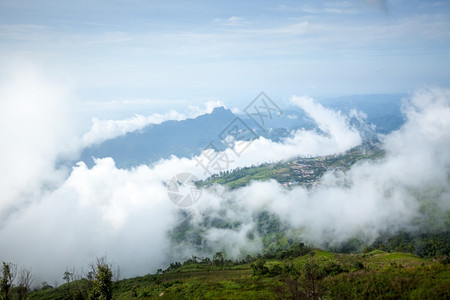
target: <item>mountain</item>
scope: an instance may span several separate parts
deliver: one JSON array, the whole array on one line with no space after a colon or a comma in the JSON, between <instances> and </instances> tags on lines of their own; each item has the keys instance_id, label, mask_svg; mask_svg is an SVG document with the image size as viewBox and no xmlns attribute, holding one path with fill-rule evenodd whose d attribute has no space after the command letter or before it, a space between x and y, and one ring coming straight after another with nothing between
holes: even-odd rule
<instances>
[{"instance_id":1,"label":"mountain","mask_svg":"<svg viewBox=\"0 0 450 300\"><path fill-rule=\"evenodd\" d=\"M82 152L80 160L84 161L89 166L93 165L92 157L100 158L107 157L112 157L119 168L126 168L151 163L163 158L169 158L172 154L181 157L188 157L198 154L212 142L218 149L224 149L225 145L221 144L218 136L236 117L231 111L222 107L214 108L212 113L199 116L194 119L188 119L180 121L167 121L160 124L153 125L149 125L138 131L130 132L125 135L108 140L100 144L89 147Z\"/></svg>"},{"instance_id":2,"label":"mountain","mask_svg":"<svg viewBox=\"0 0 450 300\"><path fill-rule=\"evenodd\" d=\"M199 154L206 149L224 150L228 146L222 142L229 131L233 131L236 125L240 129L239 140L250 140L262 136L277 142L290 134L290 128L274 128L273 124L269 122L270 127L263 129L259 128L245 115L235 115L230 110L223 107L217 107L209 114L205 114L192 119L188 119L180 121L167 121L160 124L151 124L139 130L103 142L84 149L81 155L80 160L85 162L89 167L93 166L93 157L97 158L112 157L119 168L128 168L144 164L148 164L174 155L180 157L191 157ZM313 122L301 119L300 123L309 128L313 128ZM273 118L270 122L280 122Z\"/></svg>"},{"instance_id":3,"label":"mountain","mask_svg":"<svg viewBox=\"0 0 450 300\"><path fill-rule=\"evenodd\" d=\"M217 107L209 114L200 115L196 118L179 121L167 121L160 124L152 124L141 129L89 147L82 152L80 159L90 167L94 164L92 158L112 157L119 168L128 168L140 165L153 163L161 159L168 158L172 155L180 157L190 157L200 154L202 150L209 148L223 151L227 146L223 141L228 132L232 131L236 124L241 129L249 129L240 131L239 139L251 140L262 136L277 142L290 135L293 129L316 129L315 122L300 109L293 107L284 110L282 116L275 116L271 119L266 119L265 128L261 128L244 114L235 115L228 109ZM401 111L402 95L369 95L345 97L325 100L320 102L326 107L348 113L352 108L364 112L367 116L367 122L376 125L376 132L354 119L350 120L351 124L359 129L364 138L368 140L375 138L377 133L385 134L399 128L404 121Z\"/></svg>"}]
</instances>

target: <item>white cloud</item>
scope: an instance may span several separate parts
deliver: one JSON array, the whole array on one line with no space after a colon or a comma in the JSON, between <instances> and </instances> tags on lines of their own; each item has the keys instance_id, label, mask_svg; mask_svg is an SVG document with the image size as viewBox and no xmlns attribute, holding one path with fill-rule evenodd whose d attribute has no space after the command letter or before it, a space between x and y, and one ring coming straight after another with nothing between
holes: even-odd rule
<instances>
[{"instance_id":1,"label":"white cloud","mask_svg":"<svg viewBox=\"0 0 450 300\"><path fill-rule=\"evenodd\" d=\"M293 132L291 136L285 139L280 143L275 143L268 139L261 137L252 141L235 141L232 136L227 143L234 146L225 150L222 156L219 152L216 157L223 157L220 161L212 160L218 164L211 163L207 171L199 175L203 176L209 172L213 173L217 173L223 169L229 169L260 164L269 161L273 162L287 159L298 156L326 155L344 152L346 150L361 144L362 140L358 131L349 124L349 117L343 114L324 107L309 97L300 97L292 96L291 103L303 109L306 114L312 118L322 132L318 132L314 130L300 130ZM207 157L212 155L211 150L207 150L197 158L205 166L210 162Z\"/></svg>"},{"instance_id":2,"label":"white cloud","mask_svg":"<svg viewBox=\"0 0 450 300\"><path fill-rule=\"evenodd\" d=\"M70 97L67 89L63 83L55 84L32 63L17 60L13 60L8 64L3 65L0 82L0 139L2 143L0 159L0 188L2 195L0 202L0 226L8 216L10 211L14 211L20 204L40 196L40 185L45 184L51 187L58 182L61 170L55 170L54 164L61 155L68 152L75 142L72 120L69 114L70 106Z\"/></svg>"},{"instance_id":3,"label":"white cloud","mask_svg":"<svg viewBox=\"0 0 450 300\"><path fill-rule=\"evenodd\" d=\"M166 232L175 226L176 209L168 197L166 184L176 173L191 172L203 179L205 175L194 159L175 157L161 161L152 167L143 165L131 170L117 169L112 158L98 159L90 170L81 162L67 175L54 171L55 158L62 148L57 145L61 140L70 140L62 126L55 126L53 122L65 123L65 115L59 115L59 95L54 95L50 83L41 99L57 98L49 106L42 107L43 111L52 113L40 115L38 120L45 119L46 127L30 125L24 130L17 127L11 128L7 135L22 134L25 141L22 148L17 145L8 152L2 151L2 157L8 164L6 170L17 170L17 178L9 183L16 185L17 193L8 195L8 204L20 204L24 198L22 194L31 184L37 192L27 205L18 205L19 209L6 220L0 228L0 239L10 241L0 246L1 258L23 265L32 265L35 273L49 281L59 278L66 266L82 266L97 256L105 253L121 267L123 275L128 276L150 272L164 266L170 254L170 241ZM295 137L286 140L284 144L277 144L265 139L256 139L232 167L261 163L268 159L277 160L304 153L313 153L324 143L330 146L325 152L340 151L341 145L334 143L336 131L327 128L329 137L322 137L319 133L302 131ZM229 236L232 247L227 249L237 256L240 251L253 252L261 248L258 238L247 245L246 237L252 223L236 231L207 233L208 242L215 247L221 247L221 236ZM95 131L98 139L111 136L111 132L118 133L136 128L150 120L135 118L122 123L112 122L101 123L103 129ZM311 101L305 108L321 125L345 122L345 117L320 107ZM206 192L196 210L214 205L218 210L223 203L221 196ZM42 135L46 144L34 149L25 137L30 138L28 130L37 136ZM47 172L61 182L51 190L41 183ZM222 102L208 103L204 109L191 108L193 115L209 112ZM16 148L23 151L28 165L17 165L14 154ZM22 182L19 176L26 174L31 168L33 176ZM31 251L25 250L30 242L37 245ZM32 237L28 241L19 237L29 233ZM20 90L20 84L8 87L15 91ZM230 212L230 217L243 218L239 214ZM308 144L315 139L324 139L319 143ZM49 116L64 118L50 121ZM8 183L6 171L2 176ZM29 116L38 111L32 108ZM23 113L21 105L16 112ZM189 254L190 248L186 248L184 254ZM9 106L4 111L13 112ZM172 255L181 255L176 250ZM352 138L350 144L358 140ZM253 212L249 211L246 220ZM5 191L9 186L2 186Z\"/></svg>"},{"instance_id":4,"label":"white cloud","mask_svg":"<svg viewBox=\"0 0 450 300\"><path fill-rule=\"evenodd\" d=\"M89 132L83 135L81 145L82 148L87 147L93 144L100 143L108 139L110 139L124 135L129 132L135 131L141 129L150 124L159 124L168 120L178 120L176 121L184 120L188 118L193 118L206 113L211 113L214 107L225 106L223 102L217 100L215 101L210 101L206 102L205 107L201 108L197 106L189 106L189 110L187 114L182 114L175 110L172 110L163 114L156 113L146 117L141 115L136 115L132 118L121 120L100 120L96 118L92 118L92 126Z\"/></svg>"},{"instance_id":5,"label":"white cloud","mask_svg":"<svg viewBox=\"0 0 450 300\"><path fill-rule=\"evenodd\" d=\"M1 237L8 239L8 243L4 243L0 246L3 259L16 262L22 265L31 265L36 275L47 276L42 279L48 281L60 278L65 266L81 268L98 256L106 254L119 265L124 276L143 274L161 267L164 263L169 244L166 229L172 227L175 208L167 198L167 192L156 170L152 170L145 166L129 171L117 169L111 159L98 160L96 166L91 169L82 164L74 168L69 178L56 190L16 214L0 231ZM33 248L28 247L32 244Z\"/></svg>"},{"instance_id":6,"label":"white cloud","mask_svg":"<svg viewBox=\"0 0 450 300\"><path fill-rule=\"evenodd\" d=\"M245 22L243 18L235 16L231 16L230 18L224 19L217 18L212 21L215 23L216 23L220 25L229 26L238 26L248 24L250 23L246 21Z\"/></svg>"},{"instance_id":7,"label":"white cloud","mask_svg":"<svg viewBox=\"0 0 450 300\"><path fill-rule=\"evenodd\" d=\"M27 82L31 82L30 94L22 89L22 80L13 80L8 84L2 83L2 104L1 132L2 141L8 141L2 149L1 192L15 191L2 198L2 209L29 199L34 199L6 219L2 216L0 240L9 242L0 244L1 259L31 266L40 279L50 281L60 278L66 266L84 266L97 256L105 254L119 265L125 277L148 273L166 265L168 259L178 259L177 255L190 255L195 249L184 245L182 250L171 248L170 238L166 233L176 225L177 209L168 198L166 183L176 174L187 171L203 178L203 171L193 159L172 157L153 166L142 165L130 170L118 169L111 158L99 159L90 170L82 162L74 167L67 178L54 171L55 157L66 147L60 143L69 139L63 126L54 126L66 122L60 103L61 99L51 85L42 81L40 76L26 76ZM380 230L394 230L407 227L410 220L416 216L421 198L426 197L444 212L448 210L450 157L447 152L450 147L450 91L436 90L418 92L404 109L408 120L403 128L384 139L387 157L381 161L356 164L345 176L351 187L344 187L333 183L343 180L330 173L326 175L322 187L312 193L300 187L288 191L274 181L254 183L239 190L228 191L220 187L204 191L199 202L191 208L193 225L200 224L205 217L219 216L229 220L237 220L241 225L234 228L206 230L204 243L213 251L225 249L231 256L261 250L261 241L256 237L250 242L247 235L254 227L253 215L264 209L271 211L293 226L303 229L302 237L307 241L320 245L325 242L338 243L354 235L361 235L369 241L374 239ZM233 167L259 163L269 160L277 160L304 154L329 154L343 151L361 142L358 132L350 126L346 115L325 108L306 97L293 97L292 102L304 109L317 123L323 133L302 130L280 144L263 139L253 141L240 158L236 158ZM46 188L43 182L47 174L61 183L53 189ZM25 198L31 187L36 191L33 198ZM37 104L33 104L31 95L39 95ZM31 109L23 109L23 105L31 102Z\"/></svg>"},{"instance_id":8,"label":"white cloud","mask_svg":"<svg viewBox=\"0 0 450 300\"><path fill-rule=\"evenodd\" d=\"M450 183L448 177L450 170L450 122L450 90L431 89L418 92L406 106L405 111L408 120L400 130L386 137L383 144L387 152L385 159L374 162L365 162L357 164L346 174L337 174L329 173L325 175L321 186L313 193L299 187L287 191L274 181L266 182L257 182L235 191L217 191L222 200L219 204L216 198L206 192L199 206L198 215L206 214L213 215L219 211L224 215L237 215L227 220L249 220L251 213L266 210L277 214L281 219L302 230L302 239L319 246L323 246L330 243L337 245L349 238L357 236L369 242L373 241L381 232L394 232L400 229L407 230L415 230L412 220L420 216L419 212L423 204L436 206L439 215L432 215L433 223L428 225L430 230L442 230L445 226L446 214L450 209ZM349 188L336 183L343 179L349 183ZM219 235L216 228L213 233Z\"/></svg>"}]
</instances>

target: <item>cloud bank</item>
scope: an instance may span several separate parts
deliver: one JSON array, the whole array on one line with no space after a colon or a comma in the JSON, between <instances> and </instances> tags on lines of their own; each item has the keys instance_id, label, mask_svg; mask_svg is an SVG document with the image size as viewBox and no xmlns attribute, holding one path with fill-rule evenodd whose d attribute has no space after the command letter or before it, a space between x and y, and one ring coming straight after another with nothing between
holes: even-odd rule
<instances>
[{"instance_id":1,"label":"cloud bank","mask_svg":"<svg viewBox=\"0 0 450 300\"><path fill-rule=\"evenodd\" d=\"M343 186L338 175L330 172L322 178L321 185L314 193L299 187L287 191L274 181L268 182L257 182L236 191L227 192L221 191L223 202L229 201L232 205L217 205L214 200L206 199L199 204L198 215L204 215L225 209L246 219L248 213L266 210L274 213L294 227L302 230L301 238L319 247L331 244L337 245L352 237L358 237L370 243L382 232L394 232L398 230L420 230L413 225L412 221L424 218L423 212L428 213L425 208L432 206L437 214L433 215L433 224L427 224L430 230L441 230L449 225L445 224L450 205L450 151L450 90L433 89L418 91L404 107L404 112L408 120L401 129L384 138L383 147L386 151L386 156L382 160L362 162L353 166L345 175L345 180L351 186Z\"/></svg>"},{"instance_id":2,"label":"cloud bank","mask_svg":"<svg viewBox=\"0 0 450 300\"><path fill-rule=\"evenodd\" d=\"M0 138L1 142L0 163L0 190L2 194L0 198L0 228L11 213L21 204L40 197L43 191L42 185L49 187L59 185L64 170L56 170L55 163L59 158L69 155L75 144L74 128L69 111L71 102L70 91L67 86L48 77L35 65L29 62L13 60L9 63L4 64L0 73Z\"/></svg>"},{"instance_id":3,"label":"cloud bank","mask_svg":"<svg viewBox=\"0 0 450 300\"><path fill-rule=\"evenodd\" d=\"M167 182L177 173L190 172L202 179L205 175L203 169L199 168L195 159L173 157L151 166L145 164L130 170L118 169L111 158L97 159L91 169L81 162L68 171L55 168L57 158L71 149L70 134L73 129L54 124L67 124L66 112L67 96L39 76L29 75L24 78L35 89L22 90L22 74L1 83L1 139L5 142L1 154L2 164L0 186L3 193L0 204L0 241L0 259L32 267L37 279L52 282L61 278L66 266L83 267L97 256L105 254L120 267L124 277L154 272L158 268L166 266L170 259L179 258L199 250L191 245L174 246L168 234L178 223L179 212L167 196ZM255 213L266 210L276 215L292 228L301 229L299 237L313 245L338 244L355 235L371 242L382 231L394 231L400 229L416 230L410 221L420 217L419 213L425 200L444 213L450 209L449 173L450 169L450 90L432 89L419 91L403 106L407 121L401 129L383 138L383 146L387 153L382 160L359 163L344 175L349 186L339 185L340 178L331 173L325 175L319 188L313 192L298 187L287 191L274 181L254 183L238 190L230 191L218 186L203 192L200 201L188 211L193 216L189 221L194 228L201 226L207 218L219 217L240 224L228 229L210 228L204 232L201 254L206 255L223 249L232 257L260 250L263 245L257 235L251 240L248 235L255 230ZM300 130L279 144L262 138L252 141L240 157L234 156L231 168L304 155L339 153L360 143L361 137L355 128L350 125L349 116L325 108L306 97L293 97L292 101L318 123L319 131ZM436 230L445 225L437 223ZM232 149L226 151L232 157Z\"/></svg>"}]
</instances>

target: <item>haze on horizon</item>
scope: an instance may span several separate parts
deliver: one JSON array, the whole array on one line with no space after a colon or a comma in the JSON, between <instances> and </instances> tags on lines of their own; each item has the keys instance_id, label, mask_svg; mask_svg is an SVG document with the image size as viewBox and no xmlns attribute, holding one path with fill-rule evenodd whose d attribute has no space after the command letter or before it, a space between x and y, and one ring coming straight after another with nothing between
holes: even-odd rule
<instances>
[{"instance_id":1,"label":"haze on horizon","mask_svg":"<svg viewBox=\"0 0 450 300\"><path fill-rule=\"evenodd\" d=\"M38 64L54 79L71 88L84 113L107 118L105 110L116 118L121 118L119 111L127 111L129 117L137 110L163 113L175 107L184 109L190 104L201 106L208 100L221 100L231 107L241 107L262 90L285 104L292 95L307 95L320 98L346 95L380 93L409 93L419 88L430 86L448 87L449 83L450 2L446 1L395 0L305 1L170 1L56 1L1 0L0 5L0 58L3 71L10 62L27 60Z\"/></svg>"}]
</instances>

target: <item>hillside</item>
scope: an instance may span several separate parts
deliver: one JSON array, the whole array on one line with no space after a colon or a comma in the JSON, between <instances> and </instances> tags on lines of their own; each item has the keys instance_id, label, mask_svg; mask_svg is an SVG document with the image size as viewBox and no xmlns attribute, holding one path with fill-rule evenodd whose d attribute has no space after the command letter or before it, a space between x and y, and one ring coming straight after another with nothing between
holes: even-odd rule
<instances>
[{"instance_id":1,"label":"hillside","mask_svg":"<svg viewBox=\"0 0 450 300\"><path fill-rule=\"evenodd\" d=\"M300 185L310 188L317 186L319 180L326 171L340 172L344 172L357 162L361 160L373 160L384 156L384 151L375 144L371 143L365 143L341 154L315 157L300 157L275 163L267 163L256 166L240 168L212 175L203 181L198 181L198 187L206 188L216 184L224 185L232 189L236 189L244 186L248 184L252 181L263 181L271 179L275 180L285 187Z\"/></svg>"},{"instance_id":2,"label":"hillside","mask_svg":"<svg viewBox=\"0 0 450 300\"><path fill-rule=\"evenodd\" d=\"M221 253L217 253L213 258L200 258L194 257L182 263L172 263L168 269L144 276L116 281L113 285L113 299L179 299L183 298L196 299L346 299L406 298L411 299L443 299L450 296L448 289L450 285L450 266L439 262L420 258L412 254L397 252L390 253L379 250L355 254L340 254L308 248L300 244L287 251L280 252L275 255L249 257L239 262L234 262L224 259ZM81 286L73 282L59 287L30 293L29 299L69 299L74 290Z\"/></svg>"}]
</instances>

